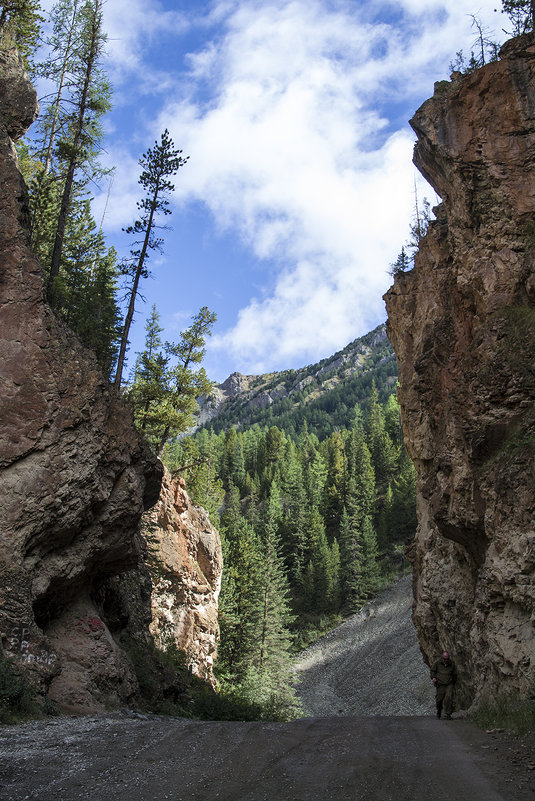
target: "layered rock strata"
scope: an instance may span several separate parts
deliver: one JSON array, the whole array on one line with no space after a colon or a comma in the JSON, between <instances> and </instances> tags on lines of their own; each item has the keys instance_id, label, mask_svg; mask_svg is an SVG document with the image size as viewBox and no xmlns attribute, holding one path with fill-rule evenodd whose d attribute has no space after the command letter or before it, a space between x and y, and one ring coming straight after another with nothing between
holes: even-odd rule
<instances>
[{"instance_id":1,"label":"layered rock strata","mask_svg":"<svg viewBox=\"0 0 535 801\"><path fill-rule=\"evenodd\" d=\"M37 99L14 50L0 52L0 354L0 415L2 430L0 447L1 503L0 532L0 632L4 654L27 671L36 685L67 705L98 708L128 701L137 691L131 665L115 643L97 607L96 596L109 577L138 565L141 555L137 531L141 514L158 500L162 468L134 429L129 409L114 392L93 358L55 318L43 297L43 273L29 246L27 197L12 141L23 134L37 113Z\"/></svg>"},{"instance_id":2,"label":"layered rock strata","mask_svg":"<svg viewBox=\"0 0 535 801\"><path fill-rule=\"evenodd\" d=\"M411 123L418 137L413 161L443 200L416 256L414 270L398 276L387 294L388 330L400 368L400 399L406 443L418 473L418 530L412 551L414 563L414 618L423 654L429 663L443 647L453 652L460 670L459 704L467 706L483 694L512 689L527 697L535 688L535 44L529 36L507 42L499 60L469 75L435 85L435 94L416 113Z\"/></svg>"}]
</instances>

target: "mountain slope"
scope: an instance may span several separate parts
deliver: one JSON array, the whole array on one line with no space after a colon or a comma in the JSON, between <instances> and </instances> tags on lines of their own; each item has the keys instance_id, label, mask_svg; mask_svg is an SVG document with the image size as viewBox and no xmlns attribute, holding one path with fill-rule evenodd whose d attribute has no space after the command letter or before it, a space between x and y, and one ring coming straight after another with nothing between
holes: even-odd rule
<instances>
[{"instance_id":1,"label":"mountain slope","mask_svg":"<svg viewBox=\"0 0 535 801\"><path fill-rule=\"evenodd\" d=\"M232 426L248 427L257 423L261 425L276 425L288 432L298 432L306 420L309 429L317 434L321 439L331 433L335 427L350 427L355 403L366 404L372 382L376 382L381 400L385 400L395 387L397 376L397 365L393 350L386 336L385 325L381 325L369 333L355 340L342 350L316 364L298 369L271 373L257 376L234 373L221 384L217 385L211 398L201 400L199 424L213 428L216 433Z\"/></svg>"},{"instance_id":2,"label":"mountain slope","mask_svg":"<svg viewBox=\"0 0 535 801\"><path fill-rule=\"evenodd\" d=\"M427 668L423 662L411 616L412 599L411 578L407 576L397 582L351 617L302 652L296 662L296 669L299 680L297 691L306 713L315 717L338 715L425 715L434 710L434 695Z\"/></svg>"}]
</instances>

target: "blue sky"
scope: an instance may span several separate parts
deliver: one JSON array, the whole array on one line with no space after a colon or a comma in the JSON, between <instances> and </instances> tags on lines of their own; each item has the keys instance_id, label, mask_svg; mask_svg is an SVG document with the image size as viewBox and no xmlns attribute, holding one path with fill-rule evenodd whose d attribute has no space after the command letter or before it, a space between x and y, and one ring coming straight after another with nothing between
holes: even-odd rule
<instances>
[{"instance_id":1,"label":"blue sky","mask_svg":"<svg viewBox=\"0 0 535 801\"><path fill-rule=\"evenodd\" d=\"M434 204L437 196L416 174L411 162L414 137L407 121L433 90L433 82L448 77L448 65L461 47L468 54L476 38L469 15L474 12L503 41L504 19L493 10L497 0L475 4L470 0L404 0L400 2L343 0L204 0L106 0L105 25L109 36L107 69L114 87L113 110L106 120L107 140L103 161L116 166L103 225L109 241L125 256L130 242L121 229L135 220L140 156L167 126L176 144L190 159L177 176L163 255L152 257L152 277L144 282L131 339L131 355L143 347L145 318L156 302L166 339L175 340L203 304L219 315L204 363L210 377L221 382L232 370L253 373L303 366L329 355L385 320L383 295L390 283L388 268L406 240L414 202L414 186ZM95 217L100 220L109 189L103 184L95 202Z\"/></svg>"}]
</instances>

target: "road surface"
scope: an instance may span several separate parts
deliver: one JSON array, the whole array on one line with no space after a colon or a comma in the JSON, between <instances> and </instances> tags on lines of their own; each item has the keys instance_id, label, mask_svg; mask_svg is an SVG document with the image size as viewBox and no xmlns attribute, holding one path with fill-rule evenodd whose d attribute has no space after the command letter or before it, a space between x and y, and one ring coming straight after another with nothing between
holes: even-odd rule
<instances>
[{"instance_id":1,"label":"road surface","mask_svg":"<svg viewBox=\"0 0 535 801\"><path fill-rule=\"evenodd\" d=\"M440 721L433 717L345 717L304 719L285 724L267 723L205 722L129 714L98 718L63 718L0 728L0 797L1 801L166 801L378 801L535 801L535 772L529 768L529 756L515 763L511 740L504 735L483 733L464 720Z\"/></svg>"}]
</instances>

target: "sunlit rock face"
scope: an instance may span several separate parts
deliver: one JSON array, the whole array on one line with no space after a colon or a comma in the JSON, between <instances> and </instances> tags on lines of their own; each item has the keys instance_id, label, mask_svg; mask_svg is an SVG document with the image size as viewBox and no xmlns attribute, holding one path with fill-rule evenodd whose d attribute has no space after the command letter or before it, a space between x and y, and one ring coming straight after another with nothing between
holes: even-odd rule
<instances>
[{"instance_id":1,"label":"sunlit rock face","mask_svg":"<svg viewBox=\"0 0 535 801\"><path fill-rule=\"evenodd\" d=\"M20 137L37 113L36 96L21 67L15 50L0 53L0 416L2 431L0 446L1 493L0 542L0 632L4 654L25 670L37 686L70 705L90 708L123 703L135 694L136 682L127 659L116 648L97 608L97 595L108 578L138 564L141 552L136 533L141 514L158 500L162 468L135 431L129 409L110 387L93 357L57 321L43 297L43 274L29 247L27 193L17 166L12 137Z\"/></svg>"},{"instance_id":2,"label":"sunlit rock face","mask_svg":"<svg viewBox=\"0 0 535 801\"><path fill-rule=\"evenodd\" d=\"M211 524L205 510L193 504L187 493L183 478L174 477L166 470L158 503L145 518L145 537L147 545L147 561L152 581L151 607L152 615L150 630L156 643L164 649L175 646L186 654L186 662L192 673L209 682L214 683L213 668L219 634L218 617L218 598L221 585L222 553L219 533Z\"/></svg>"},{"instance_id":3,"label":"sunlit rock face","mask_svg":"<svg viewBox=\"0 0 535 801\"><path fill-rule=\"evenodd\" d=\"M443 200L416 257L414 270L399 276L385 297L389 316L388 331L399 361L401 402L405 438L418 472L418 530L412 551L414 564L414 618L425 659L430 662L445 647L456 657L461 677L459 704L467 706L485 691L518 690L527 697L535 685L535 82L535 42L523 36L505 45L500 60L464 77L435 85L435 95L417 111L411 123L416 133L415 163Z\"/></svg>"}]
</instances>

